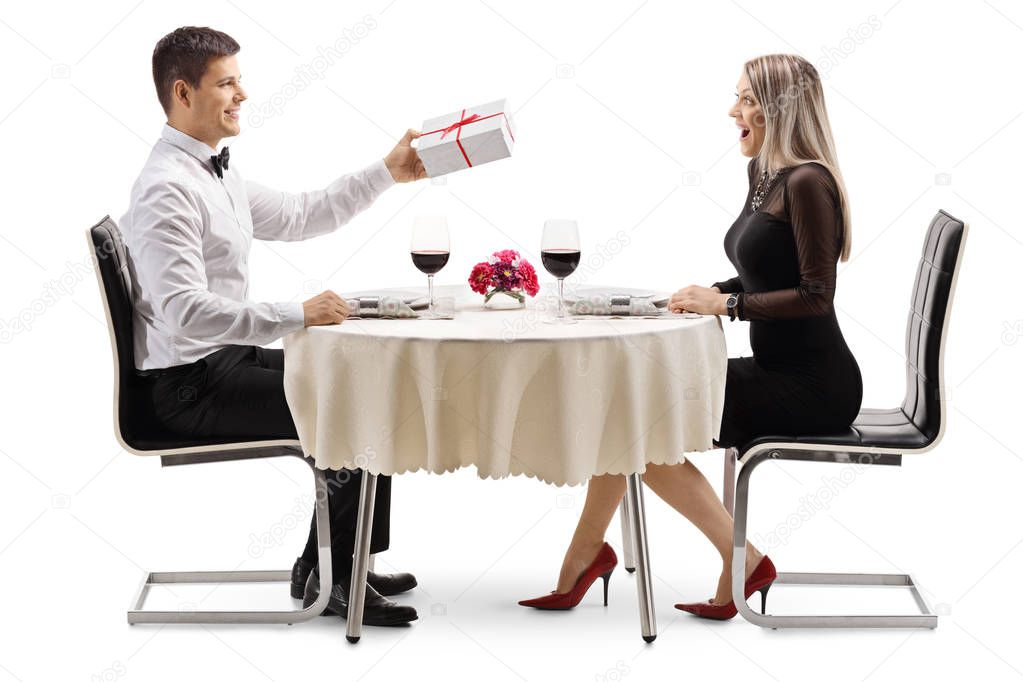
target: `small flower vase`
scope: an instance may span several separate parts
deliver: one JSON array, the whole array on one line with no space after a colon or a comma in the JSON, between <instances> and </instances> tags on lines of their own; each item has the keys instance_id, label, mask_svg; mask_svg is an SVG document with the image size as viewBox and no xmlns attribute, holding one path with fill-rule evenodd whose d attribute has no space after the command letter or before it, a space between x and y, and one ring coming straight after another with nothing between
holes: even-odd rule
<instances>
[{"instance_id":1,"label":"small flower vase","mask_svg":"<svg viewBox=\"0 0 1023 682\"><path fill-rule=\"evenodd\" d=\"M525 297L521 291L496 288L487 293L484 298L484 307L488 309L499 310L512 310L525 308Z\"/></svg>"}]
</instances>

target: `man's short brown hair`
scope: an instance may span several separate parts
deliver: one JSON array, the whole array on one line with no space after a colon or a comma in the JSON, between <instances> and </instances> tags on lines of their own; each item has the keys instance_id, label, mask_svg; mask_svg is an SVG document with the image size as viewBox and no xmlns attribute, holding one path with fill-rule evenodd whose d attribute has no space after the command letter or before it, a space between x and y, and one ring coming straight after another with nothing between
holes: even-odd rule
<instances>
[{"instance_id":1,"label":"man's short brown hair","mask_svg":"<svg viewBox=\"0 0 1023 682\"><path fill-rule=\"evenodd\" d=\"M227 34L207 27L198 27L186 26L177 29L160 39L154 50L152 60L153 76L159 100L165 112L169 115L173 99L172 86L175 81L182 80L197 89L211 59L233 55L240 50L239 44Z\"/></svg>"}]
</instances>

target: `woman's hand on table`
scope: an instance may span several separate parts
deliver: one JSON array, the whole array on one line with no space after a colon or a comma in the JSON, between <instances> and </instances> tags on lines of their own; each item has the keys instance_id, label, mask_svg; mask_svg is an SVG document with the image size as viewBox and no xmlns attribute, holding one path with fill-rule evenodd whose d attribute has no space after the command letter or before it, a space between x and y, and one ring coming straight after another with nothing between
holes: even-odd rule
<instances>
[{"instance_id":1,"label":"woman's hand on table","mask_svg":"<svg viewBox=\"0 0 1023 682\"><path fill-rule=\"evenodd\" d=\"M691 312L701 314L726 315L727 311L725 303L729 295L721 293L717 287L704 287L696 285L690 285L675 292L671 297L667 306L669 311L677 313Z\"/></svg>"},{"instance_id":2,"label":"woman's hand on table","mask_svg":"<svg viewBox=\"0 0 1023 682\"><path fill-rule=\"evenodd\" d=\"M303 303L305 327L324 325L340 324L349 316L350 312L346 302L333 291L327 290Z\"/></svg>"}]
</instances>

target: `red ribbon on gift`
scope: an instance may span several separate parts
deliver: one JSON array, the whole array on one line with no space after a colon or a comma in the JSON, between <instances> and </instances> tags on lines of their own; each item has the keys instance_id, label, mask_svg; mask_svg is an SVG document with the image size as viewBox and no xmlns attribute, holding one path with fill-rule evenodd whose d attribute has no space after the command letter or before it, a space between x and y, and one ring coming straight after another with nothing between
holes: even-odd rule
<instances>
[{"instance_id":1,"label":"red ribbon on gift","mask_svg":"<svg viewBox=\"0 0 1023 682\"><path fill-rule=\"evenodd\" d=\"M497 116L501 116L505 118L505 122L508 127L509 135L514 143L514 136L511 130L510 123L504 113L500 112L482 117L477 114L473 114L468 117L465 116L466 110L462 109L459 120L448 127L422 133L422 136L439 133L441 133L441 139L451 132L456 130L456 136L455 141L469 168L473 166L465 150L460 141L460 133L463 126L472 123L489 119Z\"/></svg>"},{"instance_id":2,"label":"red ribbon on gift","mask_svg":"<svg viewBox=\"0 0 1023 682\"><path fill-rule=\"evenodd\" d=\"M480 118L479 114L474 114L471 116L460 120L443 130L441 135L441 139L451 132L462 127L462 126L472 122ZM463 109L462 115L464 118L465 111ZM456 137L460 134L460 130Z\"/></svg>"}]
</instances>

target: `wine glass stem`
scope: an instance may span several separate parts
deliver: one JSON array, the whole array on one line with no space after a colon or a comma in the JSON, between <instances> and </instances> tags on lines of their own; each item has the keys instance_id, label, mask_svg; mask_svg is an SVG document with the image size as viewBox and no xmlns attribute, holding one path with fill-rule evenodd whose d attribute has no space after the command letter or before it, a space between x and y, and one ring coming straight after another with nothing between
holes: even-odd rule
<instances>
[{"instance_id":1,"label":"wine glass stem","mask_svg":"<svg viewBox=\"0 0 1023 682\"><path fill-rule=\"evenodd\" d=\"M564 278L558 278L558 318L563 320L565 316L564 305L563 291L564 287Z\"/></svg>"},{"instance_id":2,"label":"wine glass stem","mask_svg":"<svg viewBox=\"0 0 1023 682\"><path fill-rule=\"evenodd\" d=\"M434 282L434 277L431 273L428 277L428 296L429 302L428 307L428 311L431 316L434 312L434 290L433 286Z\"/></svg>"}]
</instances>

